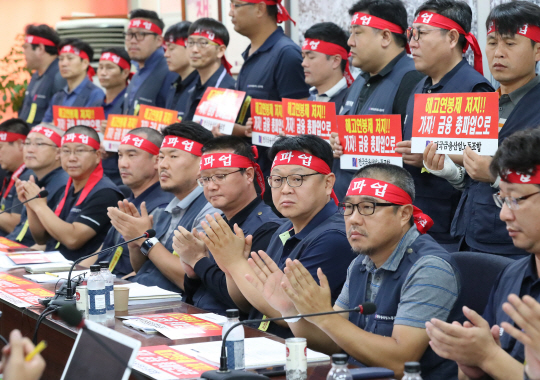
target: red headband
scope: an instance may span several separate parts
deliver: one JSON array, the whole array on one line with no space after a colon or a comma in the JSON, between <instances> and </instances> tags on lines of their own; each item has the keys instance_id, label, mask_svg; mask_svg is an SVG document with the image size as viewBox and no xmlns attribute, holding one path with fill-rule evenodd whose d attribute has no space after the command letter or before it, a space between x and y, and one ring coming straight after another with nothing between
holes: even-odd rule
<instances>
[{"instance_id":1,"label":"red headband","mask_svg":"<svg viewBox=\"0 0 540 380\"><path fill-rule=\"evenodd\" d=\"M308 153L299 151L293 151L281 151L277 153L275 157L272 165L271 170L276 166L283 165L297 165L312 169L321 174L326 175L331 173L331 170L327 163L323 161L323 160ZM338 200L333 189L331 196L335 203L338 204Z\"/></svg>"},{"instance_id":2,"label":"red headband","mask_svg":"<svg viewBox=\"0 0 540 380\"><path fill-rule=\"evenodd\" d=\"M97 150L101 149L100 148L100 145L98 141L88 136L83 134L73 133L68 133L70 134L65 134L62 138L61 142L62 146L68 143L78 143L87 145Z\"/></svg>"},{"instance_id":3,"label":"red headband","mask_svg":"<svg viewBox=\"0 0 540 380\"><path fill-rule=\"evenodd\" d=\"M474 54L474 69L483 75L482 60L482 54L478 43L475 37L471 32L467 33L464 30L460 25L446 17L436 13L422 11L416 18L413 23L417 23L429 25L447 30L455 29L460 34L464 36L467 42L462 50L464 54L470 46Z\"/></svg>"},{"instance_id":4,"label":"red headband","mask_svg":"<svg viewBox=\"0 0 540 380\"><path fill-rule=\"evenodd\" d=\"M189 36L200 36L206 38L211 41L221 46L225 46L224 41L221 39L215 36L215 33L206 30L202 30L198 29ZM231 72L232 65L228 62L225 55L223 55L222 59L222 63L226 70L229 75L232 75Z\"/></svg>"},{"instance_id":5,"label":"red headband","mask_svg":"<svg viewBox=\"0 0 540 380\"><path fill-rule=\"evenodd\" d=\"M525 24L520 28L518 29L517 34L521 35L530 39L535 42L540 43L540 28L534 25ZM488 36L489 34L497 31L497 29L492 21L490 24L487 32Z\"/></svg>"},{"instance_id":6,"label":"red headband","mask_svg":"<svg viewBox=\"0 0 540 380\"><path fill-rule=\"evenodd\" d=\"M201 156L202 154L201 150L203 145L195 141L184 138L177 136L169 135L164 138L161 148L171 148L183 150L196 156Z\"/></svg>"},{"instance_id":7,"label":"red headband","mask_svg":"<svg viewBox=\"0 0 540 380\"><path fill-rule=\"evenodd\" d=\"M162 34L162 29L158 26L150 21L141 19L131 19L128 25L128 29L133 28L140 28L148 30L161 36Z\"/></svg>"},{"instance_id":8,"label":"red headband","mask_svg":"<svg viewBox=\"0 0 540 380\"><path fill-rule=\"evenodd\" d=\"M78 56L82 59L86 59L90 61L88 56L87 53L71 45L67 45L63 46L59 53L60 55L62 54L69 53L74 54Z\"/></svg>"},{"instance_id":9,"label":"red headband","mask_svg":"<svg viewBox=\"0 0 540 380\"><path fill-rule=\"evenodd\" d=\"M261 168L257 163L250 160L244 156L228 153L211 153L203 155L201 160L200 169L201 171L215 168L224 168L228 167L239 168L248 168L252 167L255 169L256 179L261 189L261 198L263 197L265 190L265 183L263 174ZM256 147L252 145L252 149L255 154L255 158L258 158L258 152Z\"/></svg>"},{"instance_id":10,"label":"red headband","mask_svg":"<svg viewBox=\"0 0 540 380\"><path fill-rule=\"evenodd\" d=\"M381 30L388 29L390 32L398 34L404 34L405 32L401 27L393 23L378 17L360 12L356 12L353 17L351 21L351 25L369 26L369 27ZM410 54L410 50L408 42L405 47L408 54Z\"/></svg>"},{"instance_id":11,"label":"red headband","mask_svg":"<svg viewBox=\"0 0 540 380\"><path fill-rule=\"evenodd\" d=\"M143 150L153 155L159 155L159 147L150 141L146 139L139 136L130 134L126 134L121 140L120 144L130 145Z\"/></svg>"},{"instance_id":12,"label":"red headband","mask_svg":"<svg viewBox=\"0 0 540 380\"><path fill-rule=\"evenodd\" d=\"M131 65L128 61L121 57L113 53L109 52L106 52L101 55L100 60L100 61L103 60L110 61L114 63L120 67L122 69L131 70Z\"/></svg>"},{"instance_id":13,"label":"red headband","mask_svg":"<svg viewBox=\"0 0 540 380\"><path fill-rule=\"evenodd\" d=\"M290 20L296 27L296 22L291 18L285 7L281 4L281 0L243 0L244 2L256 4L262 2L263 2L267 5L273 6L277 6L278 10L277 21L277 23L281 23Z\"/></svg>"},{"instance_id":14,"label":"red headband","mask_svg":"<svg viewBox=\"0 0 540 380\"><path fill-rule=\"evenodd\" d=\"M21 140L25 141L27 136L22 134L19 134L11 132L0 132L0 142L13 142L17 140Z\"/></svg>"},{"instance_id":15,"label":"red headband","mask_svg":"<svg viewBox=\"0 0 540 380\"><path fill-rule=\"evenodd\" d=\"M45 46L51 46L56 47L56 44L52 41L48 39L41 37L33 35L27 35L25 38L25 42L31 44L36 44L34 45L42 44Z\"/></svg>"},{"instance_id":16,"label":"red headband","mask_svg":"<svg viewBox=\"0 0 540 380\"><path fill-rule=\"evenodd\" d=\"M501 174L501 179L505 182L509 183L524 184L535 184L540 185L540 164L533 169L532 174L516 172L515 171L507 170Z\"/></svg>"},{"instance_id":17,"label":"red headband","mask_svg":"<svg viewBox=\"0 0 540 380\"><path fill-rule=\"evenodd\" d=\"M346 66L344 72L344 76L347 82L347 86L349 86L354 82L354 78L350 70L348 58L348 53L346 49L336 44L314 39L305 39L301 49L304 50L319 52L328 55L340 55L342 59L346 61Z\"/></svg>"},{"instance_id":18,"label":"red headband","mask_svg":"<svg viewBox=\"0 0 540 380\"><path fill-rule=\"evenodd\" d=\"M360 196L358 195L380 198L397 205L407 205L412 204L412 199L404 190L392 184L379 180L367 178L354 178L348 189L346 196ZM417 207L413 205L413 218L419 232L424 234L433 226L434 222L429 216L425 214Z\"/></svg>"},{"instance_id":19,"label":"red headband","mask_svg":"<svg viewBox=\"0 0 540 380\"><path fill-rule=\"evenodd\" d=\"M41 125L39 125L31 129L30 133L39 133L45 136L55 143L54 144L58 147L62 146L61 145L62 136L53 130Z\"/></svg>"},{"instance_id":20,"label":"red headband","mask_svg":"<svg viewBox=\"0 0 540 380\"><path fill-rule=\"evenodd\" d=\"M175 38L171 35L169 38L169 40L167 42L175 44L181 46L186 46L186 39L182 38L173 39Z\"/></svg>"}]
</instances>

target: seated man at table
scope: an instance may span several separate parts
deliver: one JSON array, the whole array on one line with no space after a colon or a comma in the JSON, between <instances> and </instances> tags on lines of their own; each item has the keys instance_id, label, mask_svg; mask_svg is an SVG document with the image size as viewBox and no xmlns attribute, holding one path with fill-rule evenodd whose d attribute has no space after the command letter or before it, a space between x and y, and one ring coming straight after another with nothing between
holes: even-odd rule
<instances>
[{"instance_id":1,"label":"seated man at table","mask_svg":"<svg viewBox=\"0 0 540 380\"><path fill-rule=\"evenodd\" d=\"M30 231L37 244L46 244L46 251L59 250L66 259L74 260L94 252L100 247L110 224L107 214L107 207L116 205L117 201L122 199L123 195L109 178L103 175L103 169L101 163L100 142L98 134L94 129L84 126L76 126L69 129L63 137L60 151L62 166L69 176L63 197L54 209L47 205L47 200L42 198L32 200L26 204ZM24 189L18 193L22 201L27 200L37 195L41 189L34 182L28 181L23 185Z\"/></svg>"},{"instance_id":2,"label":"seated man at table","mask_svg":"<svg viewBox=\"0 0 540 380\"><path fill-rule=\"evenodd\" d=\"M205 198L215 207L222 211L230 228L237 224L245 235L252 235L252 250L266 250L273 234L283 222L262 199L262 195L258 195L255 188L255 180L264 192L265 188L263 175L256 161L258 153L256 147L250 145L244 139L234 136L220 136L204 144L202 151L200 177L197 181L204 190ZM220 269L195 230L191 232L180 226L173 240L173 247L179 255L186 270L186 276L184 281L185 301L205 310L225 315L225 310L240 307L248 312L250 308L242 298L243 305L236 305L228 292L225 272Z\"/></svg>"},{"instance_id":3,"label":"seated man at table","mask_svg":"<svg viewBox=\"0 0 540 380\"><path fill-rule=\"evenodd\" d=\"M339 209L344 216L348 240L354 251L359 255L349 267L344 287L333 307L325 268L319 268L316 277L306 269L304 259L287 260L284 278L282 270L263 252L253 253L250 263L259 277L248 276L259 296L264 298L284 316L346 310L366 302L374 302L378 313L366 317L358 313L343 313L290 321L289 325L295 336L307 338L308 346L329 354L344 351L362 365L388 368L393 370L398 379L403 375L404 363L408 361L419 361L422 367L422 379L456 379L457 369L453 362L438 357L428 345L429 340L424 323L434 317L444 320L454 320L460 313L458 298L460 290L459 276L453 259L437 242L426 233L433 223L430 218L412 205L415 193L413 179L405 169L389 164L372 164L359 170L350 184L347 194ZM313 278L319 278L319 286Z\"/></svg>"},{"instance_id":4,"label":"seated man at table","mask_svg":"<svg viewBox=\"0 0 540 380\"><path fill-rule=\"evenodd\" d=\"M347 241L343 219L338 213L333 191L335 177L330 168L333 158L330 145L319 137L312 135L301 135L292 137L280 137L269 151L273 164L268 182L271 188L273 201L277 209L288 220L273 234L266 252L283 269L287 258L295 259L301 258L310 272L314 275L319 267L328 273L331 292L334 299L339 295L345 279L347 268L355 256ZM256 275L247 262L247 255L251 249L253 237L245 238L242 229L235 227L234 232L221 217L217 216L215 220L208 215L208 224L203 224L206 234L201 237L219 265L227 274L227 285L231 296L237 305L245 305L247 300L255 309L250 312L249 319L269 318L281 316L280 311L268 303L245 278L246 274ZM292 334L286 323L262 323L259 329L276 334L282 337L288 337Z\"/></svg>"},{"instance_id":5,"label":"seated man at table","mask_svg":"<svg viewBox=\"0 0 540 380\"><path fill-rule=\"evenodd\" d=\"M436 353L443 357L456 361L460 369L460 380L486 378L502 380L515 379L523 379L524 362L525 358L524 346L500 327L506 323L517 326L502 309L510 294L529 295L540 302L539 274L540 252L540 221L538 217L540 210L540 154L538 148L540 141L540 129L531 129L517 132L506 138L499 148L490 165L491 174L495 177L501 176L500 191L494 195L495 204L501 208L500 218L506 225L510 237L516 247L532 254L527 257L517 260L506 267L500 275L492 289L489 300L482 316L464 307L464 312L469 321L462 326L455 322L451 324L434 319L426 326L431 340L431 344ZM519 324L518 328L523 329L527 327Z\"/></svg>"},{"instance_id":6,"label":"seated man at table","mask_svg":"<svg viewBox=\"0 0 540 380\"><path fill-rule=\"evenodd\" d=\"M108 214L114 228L123 236L126 241L142 235L149 229L153 228L156 232L156 237L148 239L140 239L128 244L131 264L136 274L131 280L149 286L158 286L164 289L179 293L184 289L185 271L178 256L173 253L172 243L175 231L180 225L188 230L199 227L206 214L218 211L204 198L203 189L197 183L203 144L213 138L212 133L197 123L191 122L183 122L170 125L163 130L164 139L159 152L159 177L161 188L175 196L166 208L157 210L151 218L144 202L140 204L140 214L134 205L126 201L118 203L118 207L109 207Z\"/></svg>"}]
</instances>

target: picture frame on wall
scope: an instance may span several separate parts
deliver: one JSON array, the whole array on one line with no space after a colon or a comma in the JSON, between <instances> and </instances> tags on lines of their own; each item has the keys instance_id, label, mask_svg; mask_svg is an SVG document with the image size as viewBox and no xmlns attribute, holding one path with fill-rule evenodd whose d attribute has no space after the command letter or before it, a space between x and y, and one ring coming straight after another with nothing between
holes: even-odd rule
<instances>
[{"instance_id":1,"label":"picture frame on wall","mask_svg":"<svg viewBox=\"0 0 540 380\"><path fill-rule=\"evenodd\" d=\"M222 22L222 2L219 0L181 0L182 6L182 17L183 21L194 21L200 18L204 17L208 17L213 18Z\"/></svg>"}]
</instances>

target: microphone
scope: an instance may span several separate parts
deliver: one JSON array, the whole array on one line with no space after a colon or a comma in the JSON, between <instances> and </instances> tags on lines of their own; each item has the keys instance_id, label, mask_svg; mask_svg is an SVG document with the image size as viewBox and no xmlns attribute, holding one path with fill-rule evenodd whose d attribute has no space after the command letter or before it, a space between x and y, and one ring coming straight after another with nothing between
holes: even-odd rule
<instances>
[{"instance_id":1,"label":"microphone","mask_svg":"<svg viewBox=\"0 0 540 380\"><path fill-rule=\"evenodd\" d=\"M241 380L260 380L268 377L241 370L229 370L228 367L227 362L226 339L231 331L238 326L248 324L300 318L325 315L353 312L357 312L366 315L374 314L377 308L375 304L370 302L366 302L354 308L350 309L335 311L307 314L300 314L296 316L270 318L264 319L254 319L241 321L231 326L224 336L222 342L220 362L220 366L219 370L207 371L201 374L201 378L209 380L224 380L228 379Z\"/></svg>"},{"instance_id":2,"label":"microphone","mask_svg":"<svg viewBox=\"0 0 540 380\"><path fill-rule=\"evenodd\" d=\"M58 291L56 293L55 297L51 301L49 305L58 305L56 306L70 305L75 306L76 301L74 297L75 290L76 286L72 287L71 275L73 270L77 264L88 258L110 251L118 247L129 243L142 238L153 238L156 234L155 230L149 229L142 235L121 243L105 249L80 258L74 261L69 271L68 275L66 293L65 295Z\"/></svg>"},{"instance_id":3,"label":"microphone","mask_svg":"<svg viewBox=\"0 0 540 380\"><path fill-rule=\"evenodd\" d=\"M38 198L43 198L47 197L49 193L48 192L46 189L43 189L35 196L27 200L4 210L0 212L0 215L12 209Z\"/></svg>"}]
</instances>

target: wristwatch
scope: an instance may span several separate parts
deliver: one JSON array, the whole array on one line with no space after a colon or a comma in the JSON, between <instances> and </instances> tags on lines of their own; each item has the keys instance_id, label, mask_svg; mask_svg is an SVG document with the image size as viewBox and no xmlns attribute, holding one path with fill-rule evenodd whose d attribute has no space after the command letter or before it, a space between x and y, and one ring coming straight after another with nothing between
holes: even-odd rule
<instances>
[{"instance_id":1,"label":"wristwatch","mask_svg":"<svg viewBox=\"0 0 540 380\"><path fill-rule=\"evenodd\" d=\"M155 237L153 237L148 239L143 242L140 248L141 252L144 256L148 256L148 255L150 251L155 245L159 243L159 239Z\"/></svg>"}]
</instances>

